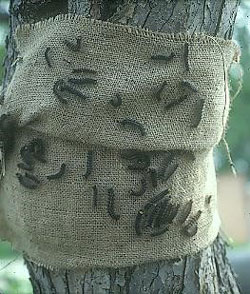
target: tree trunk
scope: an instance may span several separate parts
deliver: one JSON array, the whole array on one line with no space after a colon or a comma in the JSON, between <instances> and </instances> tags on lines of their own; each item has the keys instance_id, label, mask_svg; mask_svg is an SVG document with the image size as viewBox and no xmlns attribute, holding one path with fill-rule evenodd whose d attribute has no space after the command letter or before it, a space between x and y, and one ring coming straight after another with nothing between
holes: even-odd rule
<instances>
[{"instance_id":1,"label":"tree trunk","mask_svg":"<svg viewBox=\"0 0 250 294\"><path fill-rule=\"evenodd\" d=\"M36 294L53 293L67 294L71 293L88 294L94 293L103 294L108 293L123 294L159 293L157 294L170 293L194 294L203 293L231 293L238 294L239 290L234 274L227 260L224 241L219 235L213 244L196 255L169 261L163 261L132 267L117 269L92 270L85 272L65 271L60 273L51 271L26 260L27 267L30 273L30 279ZM61 13L69 12L116 23L138 26L161 32L183 32L198 33L202 32L227 39L231 39L235 20L240 0L200 0L196 1L190 0L185 1L181 0L170 1L160 0L115 0L111 1L105 0L44 0L40 1L32 0L11 0L10 36L7 41L8 51L8 57L5 61L6 72L4 83L4 89L8 85L16 66L11 66L17 55L12 37L12 33L18 24L36 21Z\"/></svg>"}]
</instances>

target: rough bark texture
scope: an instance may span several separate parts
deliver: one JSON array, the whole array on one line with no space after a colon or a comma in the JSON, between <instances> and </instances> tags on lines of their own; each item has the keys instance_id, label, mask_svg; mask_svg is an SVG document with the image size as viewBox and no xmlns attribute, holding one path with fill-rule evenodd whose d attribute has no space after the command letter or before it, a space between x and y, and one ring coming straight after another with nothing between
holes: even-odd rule
<instances>
[{"instance_id":1,"label":"rough bark texture","mask_svg":"<svg viewBox=\"0 0 250 294\"><path fill-rule=\"evenodd\" d=\"M54 293L67 294L71 293L88 294L124 293L135 294L147 293L156 294L171 293L194 294L202 293L206 294L239 293L239 289L232 270L226 257L225 244L220 236L212 245L194 256L187 257L183 259L156 262L140 266L118 269L93 270L85 272L66 271L58 273L46 269L26 260L27 267L30 273L30 278L35 294ZM12 33L18 24L36 21L66 11L94 18L111 21L115 23L128 24L164 32L174 32L187 31L191 33L202 32L228 39L232 37L234 23L238 8L239 0L196 0L177 0L173 1L159 0L73 0L66 1L58 0L45 0L41 1L35 0L26 1L18 0L11 0L10 36L7 41L8 51L8 57L5 61L6 73L4 83L4 88L8 84L15 69L15 65L11 66L17 55L13 42Z\"/></svg>"}]
</instances>

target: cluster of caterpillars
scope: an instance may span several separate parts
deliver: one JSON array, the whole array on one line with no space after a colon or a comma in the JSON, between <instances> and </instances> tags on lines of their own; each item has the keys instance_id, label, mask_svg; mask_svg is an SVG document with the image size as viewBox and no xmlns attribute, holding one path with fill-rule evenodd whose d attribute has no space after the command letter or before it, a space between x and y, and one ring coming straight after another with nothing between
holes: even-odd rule
<instances>
[{"instance_id":1,"label":"cluster of caterpillars","mask_svg":"<svg viewBox=\"0 0 250 294\"><path fill-rule=\"evenodd\" d=\"M150 228L152 237L158 236L168 231L171 224L176 217L179 219L179 223L183 225L182 232L189 237L194 236L197 232L197 222L201 213L200 211L194 216L189 219L187 223L185 223L191 211L192 205L192 200L187 202L180 210L180 205L172 204L168 188L164 190L148 201L144 207L138 211L135 221L135 231L138 236L142 235L143 230ZM189 156L191 160L195 160L194 153L180 150L175 150L169 151L164 154L161 166L157 168L150 167L152 152L145 152L134 150L127 150L122 153L122 158L129 160L131 164L128 165L128 169L132 171L141 171L144 175L141 180L141 187L137 190L131 190L131 196L141 196L147 191L147 175L150 177L152 188L157 188L159 179L160 180L166 183L176 171L179 165L175 158L184 153Z\"/></svg>"},{"instance_id":2,"label":"cluster of caterpillars","mask_svg":"<svg viewBox=\"0 0 250 294\"><path fill-rule=\"evenodd\" d=\"M192 205L193 201L189 200L187 203L182 206L175 204L171 202L171 197L170 192L167 188L156 195L145 204L143 208L138 211L135 222L135 230L137 235L141 236L146 229L151 230L150 236L158 236L163 234L168 231L170 226L174 221L181 226L181 232L187 236L190 237L194 236L198 230L198 220L200 217L202 212L199 210L195 215L191 216Z\"/></svg>"},{"instance_id":3,"label":"cluster of caterpillars","mask_svg":"<svg viewBox=\"0 0 250 294\"><path fill-rule=\"evenodd\" d=\"M151 236L157 236L161 235L169 230L169 226L175 221L182 226L182 232L189 237L194 236L197 232L197 223L202 211L198 211L195 215L190 216L192 208L192 200L181 206L173 203L168 188L159 193L146 203L143 208L138 211L135 221L135 231L138 236L142 235L145 229L151 229ZM140 197L146 192L150 182L153 189L157 188L159 180L166 182L176 171L179 165L175 160L177 155L186 151L174 150L165 153L164 159L161 166L157 168L151 166L151 158L153 152L149 152L137 150L124 150L121 154L122 159L129 161L127 168L131 171L142 171L142 176L139 188L130 190L131 196ZM33 173L36 160L46 164L45 153L45 144L41 138L35 138L29 143L21 148L20 153L22 161L17 164L18 168L24 172L24 174L18 172L16 175L21 185L30 189L36 189L42 181L37 177ZM53 86L53 92L60 103L67 105L68 101L66 97L68 93L73 95L83 100L89 98L78 88L81 86L95 86L98 82L95 77L97 73L94 69L84 68L72 68L72 75L89 75L86 77L70 77L66 79L58 79ZM115 121L123 128L130 127L139 132L141 136L146 136L147 132L146 127L140 122L133 118L126 117ZM115 194L114 190L111 186L107 192L108 197L107 206L107 211L110 217L118 222L120 215L116 213L114 208ZM199 99L196 105L196 115L191 125L192 128L197 128L201 122L205 99ZM64 44L67 49L75 53L80 52L82 47L82 38L78 36L74 42L65 39ZM93 171L93 151L89 150L86 154L86 169L83 175L87 180ZM168 55L161 54L150 56L154 62L162 62L170 63L177 55L173 52ZM190 93L198 93L198 89L188 80L183 79L180 83L180 87ZM45 176L49 180L55 180L65 176L66 164L62 163L58 171L54 174ZM180 104L190 96L186 94L177 99L166 103L165 108L166 111ZM122 93L115 93L113 98L109 102L112 107L117 108L123 105ZM189 45L187 41L184 45L184 66L186 71L190 72L189 53ZM48 67L53 69L53 62L51 59L52 49L48 46L44 52L44 56ZM159 103L162 98L162 94L168 82L163 82L159 87L155 94L156 99ZM98 203L98 188L95 184L93 187L93 207L97 209ZM7 118L2 116L0 120L0 135L5 132ZM10 145L10 138L6 135L0 139L6 146ZM195 159L194 154L189 152L194 161ZM63 59L69 64L72 64L69 60ZM8 131L9 135L15 133ZM14 127L12 122L9 127Z\"/></svg>"},{"instance_id":4,"label":"cluster of caterpillars","mask_svg":"<svg viewBox=\"0 0 250 294\"><path fill-rule=\"evenodd\" d=\"M62 104L67 104L68 100L65 98L69 93L83 100L85 100L89 97L79 90L78 86L84 86L97 85L97 79L88 76L84 78L80 77L76 78L60 79L55 82L53 89L54 94ZM189 94L198 93L198 89L190 81L183 79L180 83L180 87L186 92L181 97L171 101L166 102L164 109L166 111L180 104L189 97ZM127 127L131 128L139 132L141 136L146 136L147 134L146 126L134 118L126 117L115 121L124 128ZM201 99L196 102L195 111L191 125L192 128L197 128L202 120L202 115L205 102L205 99ZM75 53L81 52L82 46L82 41L81 37L77 37L75 42L64 40L64 44L67 49ZM160 54L151 56L152 61L167 62L167 63L173 60L177 56L173 51L168 55ZM184 64L186 72L190 72L189 55L189 45L187 41L184 45ZM72 74L80 74L95 75L97 74L96 70L87 68L72 68ZM115 93L113 98L108 102L115 108L122 107L122 93ZM165 80L159 87L155 94L156 100L161 101L162 92L168 84ZM48 67L52 68L52 62L50 56L51 48L47 47L44 54ZM71 64L69 60L63 59L69 64Z\"/></svg>"}]
</instances>

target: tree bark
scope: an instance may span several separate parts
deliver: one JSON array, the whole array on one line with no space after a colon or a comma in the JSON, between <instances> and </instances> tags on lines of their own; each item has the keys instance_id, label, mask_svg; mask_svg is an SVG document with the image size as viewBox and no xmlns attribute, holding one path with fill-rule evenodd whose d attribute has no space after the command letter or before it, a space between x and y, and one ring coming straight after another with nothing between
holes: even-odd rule
<instances>
[{"instance_id":1,"label":"tree bark","mask_svg":"<svg viewBox=\"0 0 250 294\"><path fill-rule=\"evenodd\" d=\"M64 294L74 293L85 294L104 294L108 293L123 294L137 294L146 293L157 294L169 293L196 294L200 293L213 294L231 293L238 294L239 290L234 274L226 257L225 243L219 235L213 244L196 255L169 261L161 261L143 265L117 269L92 270L85 272L68 271L60 272L50 271L27 260L26 262L35 294L53 294L57 293ZM167 0L115 0L111 1L105 0L52 0L35 1L11 0L10 36L7 42L8 50L8 57L5 61L6 72L4 82L5 89L16 67L11 65L17 56L12 37L12 33L18 24L40 20L66 11L84 16L132 26L138 26L156 31L176 33L178 32L205 33L227 39L232 39L234 24L240 0L200 0L196 1L192 0Z\"/></svg>"}]
</instances>

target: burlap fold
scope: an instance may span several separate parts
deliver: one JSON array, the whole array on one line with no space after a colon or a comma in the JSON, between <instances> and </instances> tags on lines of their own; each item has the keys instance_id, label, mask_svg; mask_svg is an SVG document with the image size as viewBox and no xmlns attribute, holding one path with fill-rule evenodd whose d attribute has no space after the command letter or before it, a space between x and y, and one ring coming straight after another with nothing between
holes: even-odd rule
<instances>
[{"instance_id":1,"label":"burlap fold","mask_svg":"<svg viewBox=\"0 0 250 294\"><path fill-rule=\"evenodd\" d=\"M1 114L6 113L15 118L19 126L13 151L6 159L6 173L0 184L0 236L12 243L14 247L26 253L31 260L47 267L59 268L120 267L163 259L174 258L194 253L210 244L216 238L220 223L217 211L216 180L212 153L214 147L221 139L229 111L229 100L226 92L227 72L232 61L237 55L238 49L234 43L206 35L192 36L183 34L171 35L87 19L80 16L62 15L53 19L19 28L15 34L19 56L15 73L7 91Z\"/></svg>"}]
</instances>

